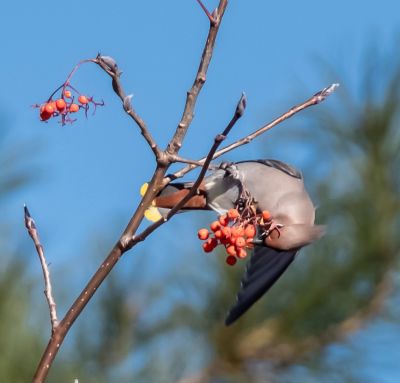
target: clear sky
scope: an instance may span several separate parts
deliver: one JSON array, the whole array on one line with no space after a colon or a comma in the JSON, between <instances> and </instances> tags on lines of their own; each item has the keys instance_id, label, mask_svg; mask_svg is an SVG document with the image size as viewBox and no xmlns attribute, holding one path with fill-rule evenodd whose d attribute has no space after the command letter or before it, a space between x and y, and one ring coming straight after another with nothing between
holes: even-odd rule
<instances>
[{"instance_id":1,"label":"clear sky","mask_svg":"<svg viewBox=\"0 0 400 383\"><path fill-rule=\"evenodd\" d=\"M194 1L177 1L120 2L112 6L108 2L90 1L82 2L72 1L62 7L48 1L4 4L0 19L3 57L0 63L3 90L0 94L0 110L8 130L7 141L10 145L25 142L31 143L36 155L30 155L26 164L37 163L42 171L40 180L35 187L14 198L7 206L7 214L14 218L24 202L30 206L37 219L50 248L68 233L68 244L60 252L77 252L94 222L99 229L109 229L108 220L118 215L126 222L138 199L138 188L149 176L154 166L151 152L144 144L137 128L121 110L120 104L112 92L109 79L94 65L83 66L73 82L81 91L104 99L107 105L87 120L81 118L71 126L61 127L53 121L47 124L40 122L36 112L30 105L44 101L55 87L62 83L73 66L81 59L95 56L99 51L115 58L124 72L122 79L127 92L134 94L133 105L146 122L162 148L174 130L181 114L186 91L191 85L208 27L207 21ZM321 76L314 59L318 57L333 64L339 72L356 73L361 53L370 40L375 41L384 49L393 46L393 38L399 24L399 4L396 0L372 1L299 2L287 1L273 2L254 0L250 1L231 1L222 26L207 81L198 103L193 127L188 135L182 155L195 158L205 154L214 136L227 122L242 91L246 92L248 99L246 115L232 133L231 138L238 137L261 125L301 99L299 94L309 94L338 79ZM227 158L254 158L258 152L258 143L243 148ZM281 146L275 155L301 167L301 159ZM211 10L218 1L205 1ZM280 136L277 130L269 134L274 138ZM62 227L56 220L63 214ZM353 86L350 80L344 87Z\"/></svg>"},{"instance_id":2,"label":"clear sky","mask_svg":"<svg viewBox=\"0 0 400 383\"><path fill-rule=\"evenodd\" d=\"M40 169L37 183L0 206L1 213L13 222L21 221L20 232L15 233L16 238L27 239L21 220L23 203L27 203L37 221L51 261L54 268L88 248L87 238L97 232L105 232L115 241L138 201L140 185L148 178L154 167L153 157L134 124L124 113L111 88L109 78L94 65L88 64L79 70L72 83L81 91L104 100L106 105L86 120L82 115L72 126L61 127L53 121L47 124L40 122L37 111L29 105L43 102L56 87L62 83L75 64L82 59L96 56L99 51L116 59L123 73L122 80L126 91L133 94L133 104L138 113L144 118L160 146L164 147L179 121L187 89L191 86L208 28L208 21L194 0L104 2L71 0L60 5L53 1L8 1L1 5L0 24L2 58L0 62L1 73L0 114L5 123L0 127L7 130L6 140L9 147L26 142L36 152L22 159L22 166L28 169ZM197 104L195 119L181 154L186 157L199 158L206 153L214 136L226 125L243 90L249 99L246 115L235 128L230 139L241 136L271 119L301 99L300 94L311 94L338 79L319 73L315 58L322 58L340 71L355 76L365 47L372 41L385 50L392 48L400 23L400 3L396 0L372 0L300 1L232 0L225 16L205 86ZM298 155L279 144L279 128L269 135L278 145L271 150L273 155L301 167L302 153L308 149L306 143ZM229 155L229 159L256 158L261 145L256 143ZM210 10L218 4L217 0L204 0ZM353 88L354 84L351 79L341 87ZM168 234L168 229L162 229L159 239ZM144 246L158 246L154 242Z\"/></svg>"}]
</instances>

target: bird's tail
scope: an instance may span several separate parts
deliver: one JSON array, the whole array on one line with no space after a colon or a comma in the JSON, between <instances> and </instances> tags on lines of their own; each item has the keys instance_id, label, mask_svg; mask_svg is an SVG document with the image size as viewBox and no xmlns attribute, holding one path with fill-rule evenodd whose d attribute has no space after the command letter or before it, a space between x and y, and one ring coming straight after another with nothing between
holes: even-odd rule
<instances>
[{"instance_id":1,"label":"bird's tail","mask_svg":"<svg viewBox=\"0 0 400 383\"><path fill-rule=\"evenodd\" d=\"M146 210L144 214L147 219L153 222L157 221L167 214L169 210L175 206L189 193L193 183L174 183L166 186L152 202L151 206ZM188 200L180 210L180 212L190 210L207 210L211 209L207 205L206 195L203 184L200 186L197 193ZM142 196L146 193L148 186L147 182L141 186L140 193Z\"/></svg>"},{"instance_id":2,"label":"bird's tail","mask_svg":"<svg viewBox=\"0 0 400 383\"><path fill-rule=\"evenodd\" d=\"M193 184L194 183L174 183L166 186L154 200L154 206L159 208L170 209L174 207L178 203L188 194ZM201 184L199 188L198 193L191 197L185 204L182 209L185 210L208 210L206 196L204 189Z\"/></svg>"}]
</instances>

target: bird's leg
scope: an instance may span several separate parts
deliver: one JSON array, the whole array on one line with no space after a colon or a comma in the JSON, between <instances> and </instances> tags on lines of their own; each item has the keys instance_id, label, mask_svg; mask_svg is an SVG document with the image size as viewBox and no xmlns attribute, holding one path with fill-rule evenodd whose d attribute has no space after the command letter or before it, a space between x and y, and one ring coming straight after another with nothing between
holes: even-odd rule
<instances>
[{"instance_id":1,"label":"bird's leg","mask_svg":"<svg viewBox=\"0 0 400 383\"><path fill-rule=\"evenodd\" d=\"M260 227L261 234L258 235L256 239L254 239L252 243L255 245L263 246L265 243L266 238L270 236L273 231L277 231L278 235L278 239L279 238L281 234L280 229L284 227L284 225L279 223L275 223L272 218L270 218L258 227Z\"/></svg>"},{"instance_id":2,"label":"bird's leg","mask_svg":"<svg viewBox=\"0 0 400 383\"><path fill-rule=\"evenodd\" d=\"M280 229L284 227L284 225L283 224L275 223L274 224L271 220L271 224L270 222L268 229L266 229L265 234L266 232L266 237L269 236L275 229L278 233L278 237L280 237L281 234Z\"/></svg>"},{"instance_id":3,"label":"bird's leg","mask_svg":"<svg viewBox=\"0 0 400 383\"><path fill-rule=\"evenodd\" d=\"M269 236L274 230L276 230L278 234L278 237L280 237L281 233L280 234L280 229L284 227L284 225L279 223L275 223L272 217L270 216L269 218L264 221L263 230L264 228L265 237Z\"/></svg>"}]
</instances>

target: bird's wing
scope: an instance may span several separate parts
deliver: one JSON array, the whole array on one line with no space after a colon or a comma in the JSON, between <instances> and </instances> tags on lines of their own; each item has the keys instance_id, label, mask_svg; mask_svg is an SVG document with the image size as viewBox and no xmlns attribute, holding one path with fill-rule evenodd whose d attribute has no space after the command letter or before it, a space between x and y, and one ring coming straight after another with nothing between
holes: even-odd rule
<instances>
[{"instance_id":1,"label":"bird's wing","mask_svg":"<svg viewBox=\"0 0 400 383\"><path fill-rule=\"evenodd\" d=\"M235 163L238 164L243 163L254 162L259 163L270 167L281 171L294 178L301 179L303 179L301 172L292 166L281 161L272 159L256 159L258 160L254 160L240 161Z\"/></svg>"},{"instance_id":2,"label":"bird's wing","mask_svg":"<svg viewBox=\"0 0 400 383\"><path fill-rule=\"evenodd\" d=\"M285 251L275 249L267 247L256 246L252 256L247 266L246 271L241 284L241 288L237 296L237 302L231 309L226 317L225 324L230 325L246 312L256 301L264 295L279 278L287 268L293 261L298 250L297 249Z\"/></svg>"}]
</instances>

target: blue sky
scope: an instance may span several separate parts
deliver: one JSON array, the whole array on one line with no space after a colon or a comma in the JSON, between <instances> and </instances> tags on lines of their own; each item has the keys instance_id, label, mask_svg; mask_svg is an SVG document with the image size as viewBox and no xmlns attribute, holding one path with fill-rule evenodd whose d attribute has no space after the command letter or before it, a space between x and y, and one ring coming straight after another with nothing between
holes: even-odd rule
<instances>
[{"instance_id":1,"label":"blue sky","mask_svg":"<svg viewBox=\"0 0 400 383\"><path fill-rule=\"evenodd\" d=\"M115 58L124 72L122 79L127 92L134 94L133 105L145 120L161 147L165 146L180 117L186 91L191 85L208 27L207 21L194 1L130 2L111 7L105 2L69 2L68 6L58 7L52 2L27 2L22 6L8 1L0 17L0 30L3 36L2 49L5 55L1 61L3 91L0 95L0 109L8 130L7 141L10 145L25 141L41 145L25 164L38 163L43 173L35 187L18 195L4 207L12 219L19 215L22 203L27 202L39 223L49 250L65 255L80 250L89 228L109 230L109 220L117 216L126 222L138 199L138 188L149 176L154 166L151 152L144 144L138 130L121 110L120 104L112 92L108 77L93 65L83 66L72 81L81 91L104 99L107 105L87 120L81 118L73 126L61 127L53 121L46 125L39 121L36 111L28 106L46 99L53 89L64 81L68 73L79 60L95 56L100 51ZM246 92L248 99L247 114L232 132L231 139L237 138L266 122L300 99L299 94L311 94L337 78L322 78L314 59L318 57L333 64L338 70L356 74L361 52L370 40L377 40L381 48L391 47L400 17L398 1L383 1L378 5L375 1L297 2L288 1L272 2L254 1L232 1L226 13L205 87L199 99L194 122L181 155L194 158L203 156L216 133L225 126L242 91ZM308 147L303 144L296 156L283 145L274 154L301 167L301 155ZM255 143L228 155L229 159L255 158L259 152L260 143ZM281 127L269 135L272 141L279 137ZM68 232L68 243L60 249L57 242L64 239ZM62 228L56 223L61 211L63 216ZM211 10L217 1L206 1ZM352 87L351 80L341 87Z\"/></svg>"},{"instance_id":2,"label":"blue sky","mask_svg":"<svg viewBox=\"0 0 400 383\"><path fill-rule=\"evenodd\" d=\"M116 59L123 73L122 79L126 92L134 94L133 105L146 122L160 146L164 147L179 121L187 90L191 86L208 28L208 22L194 0L109 2L72 0L59 6L54 1L28 2L7 2L3 4L0 19L2 42L0 113L5 122L0 129L7 129L6 143L10 147L27 141L35 150L36 154L22 160L22 166L30 169L34 163L40 171L38 182L1 205L2 214L12 222L21 222L23 203L27 203L36 219L51 262L56 269L73 257L79 258L88 246L87 236L105 232L114 241L138 202L140 185L147 180L154 167L152 153L145 145L136 127L124 113L111 88L109 78L94 65L85 65L78 72L72 83L81 91L105 100L106 105L87 120L82 117L72 126L61 127L53 121L47 124L39 122L38 113L29 106L44 101L55 88L62 83L75 64L82 59L96 56L99 51ZM382 50L391 50L400 24L400 3L395 0L362 0L325 2L313 0L300 2L288 1L230 1L217 42L206 84L197 104L195 118L181 154L186 157L199 158L206 153L214 137L226 124L242 91L246 92L249 101L246 115L235 127L230 139L239 137L268 121L301 99L300 94L311 94L338 79L320 73L315 62L316 57L327 61L340 72L346 71L350 81L340 85L352 89L363 51L370 41L376 41ZM275 156L301 167L302 158L307 155L307 144L301 145L297 154L290 150L279 140L281 126L269 135L275 146L267 146ZM228 155L228 159L256 158L260 152L260 143L255 143ZM151 251L158 248L157 240L140 246ZM26 236L22 223L15 237L26 241ZM159 239L168 236L168 228L161 230ZM217 5L217 1L204 2L211 9ZM182 217L177 217L177 225L185 226Z\"/></svg>"}]
</instances>

